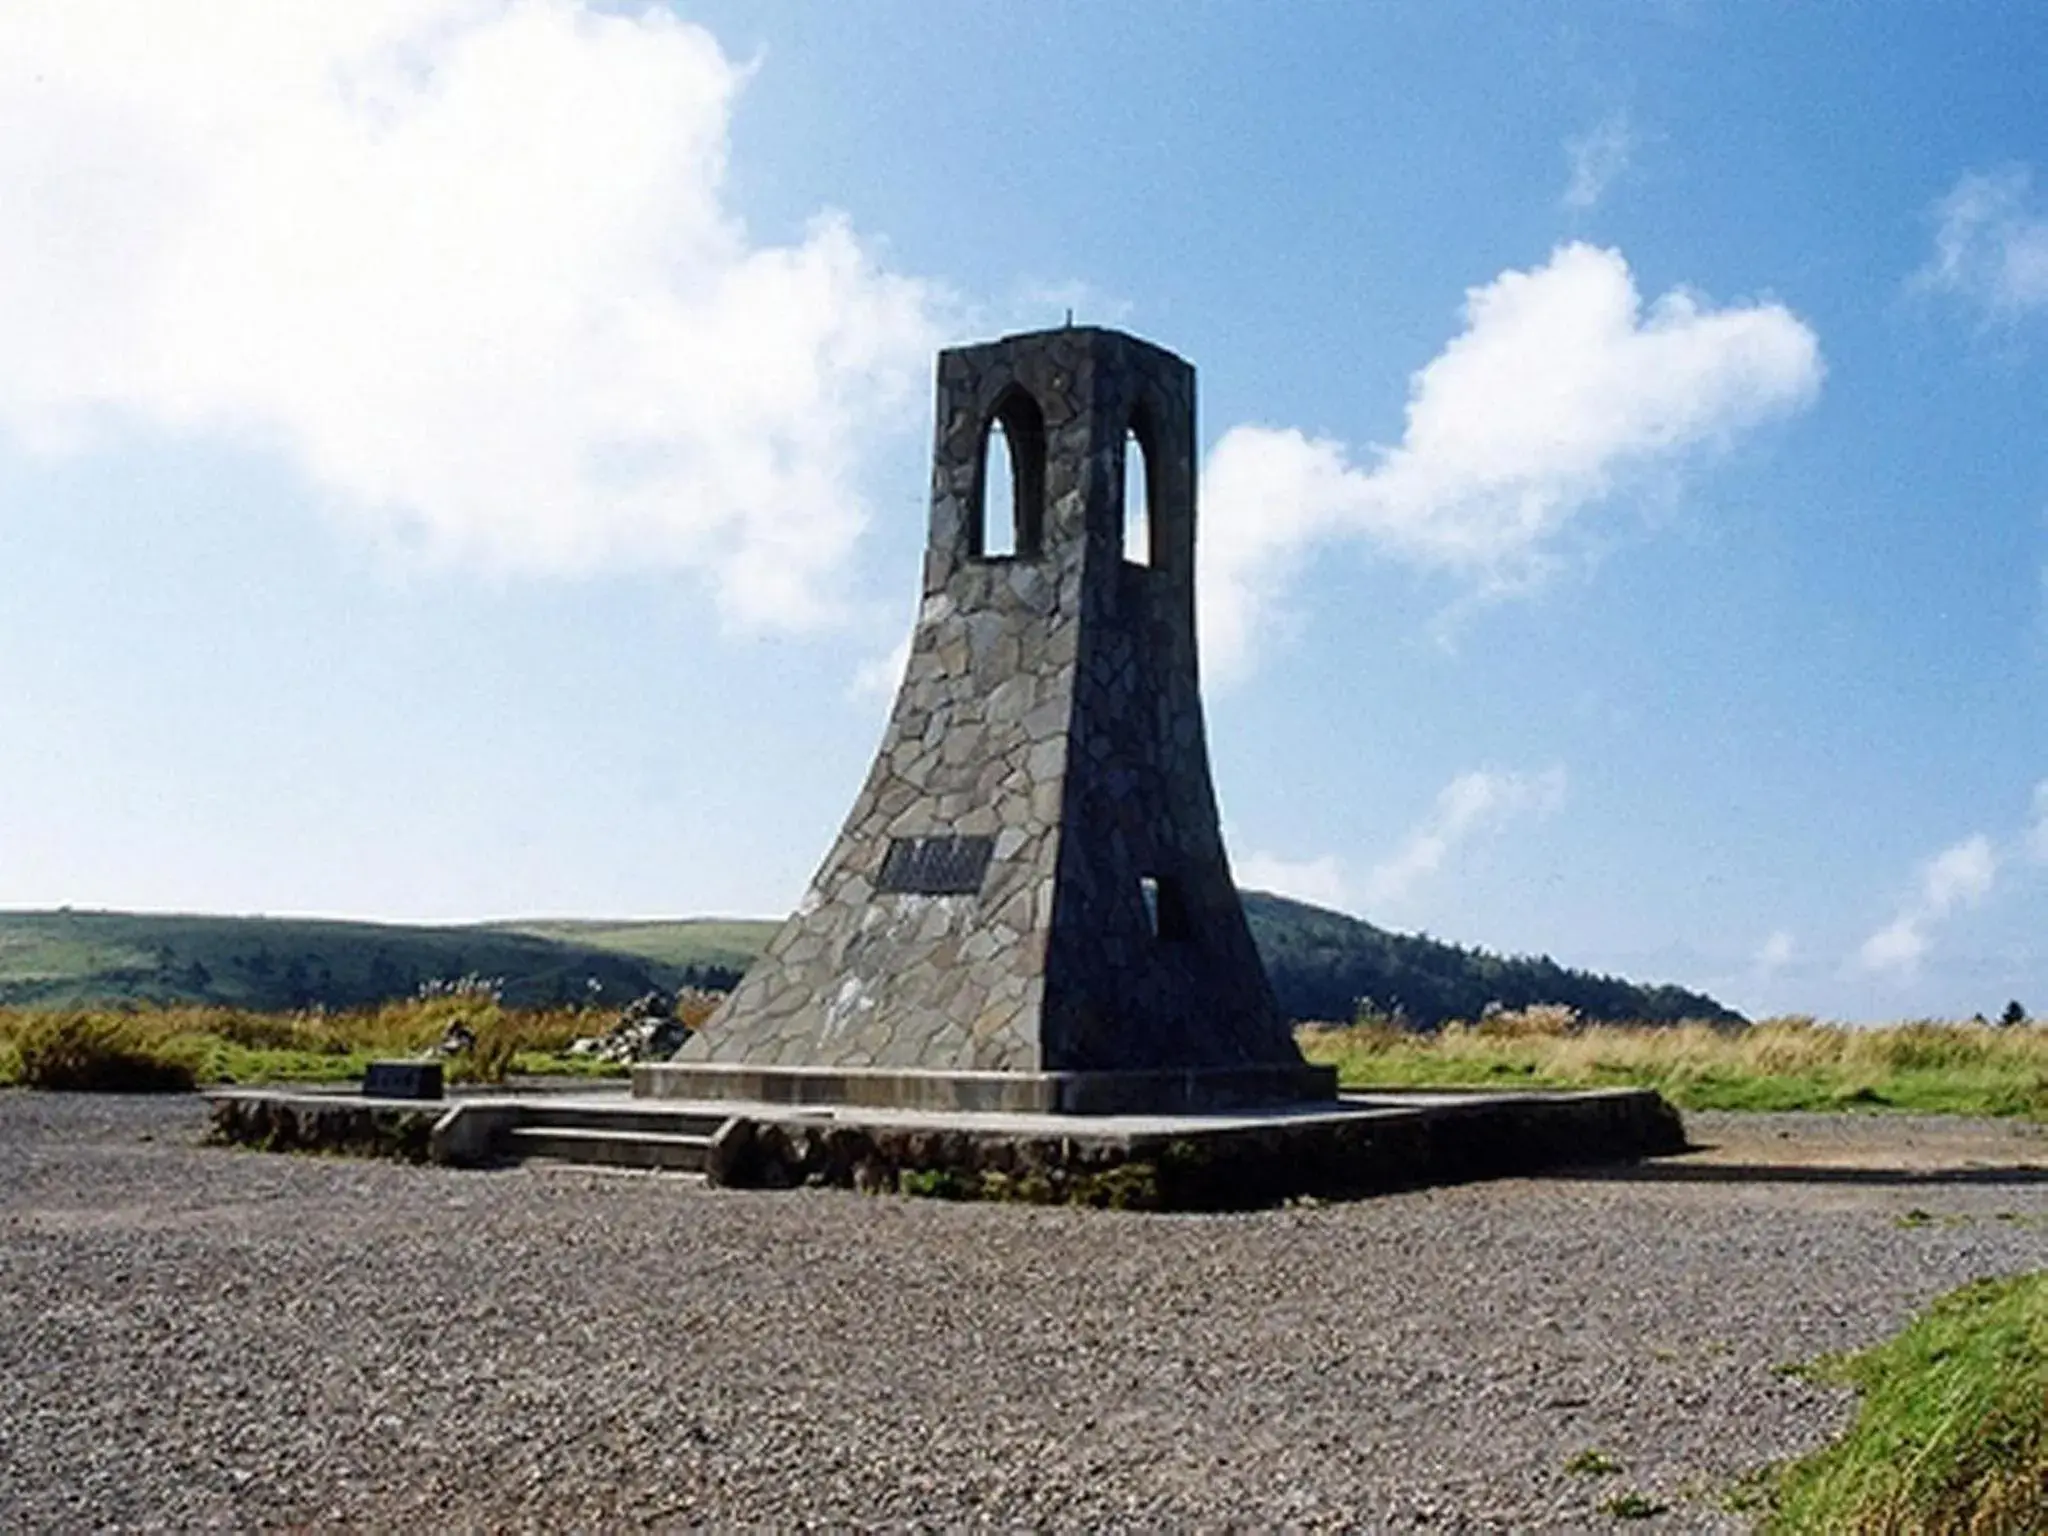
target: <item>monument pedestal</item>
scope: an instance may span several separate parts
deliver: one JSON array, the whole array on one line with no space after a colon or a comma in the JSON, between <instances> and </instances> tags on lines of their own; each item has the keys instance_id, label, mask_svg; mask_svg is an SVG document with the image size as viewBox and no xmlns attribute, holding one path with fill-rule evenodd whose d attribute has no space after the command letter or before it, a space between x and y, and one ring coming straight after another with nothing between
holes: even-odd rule
<instances>
[{"instance_id":1,"label":"monument pedestal","mask_svg":"<svg viewBox=\"0 0 2048 1536\"><path fill-rule=\"evenodd\" d=\"M958 1072L909 1069L757 1066L744 1063L671 1062L637 1064L632 1075L635 1098L711 1103L743 1102L761 1105L1088 1115L1208 1113L1334 1099L1338 1083L1335 1068L1304 1063L1144 1071Z\"/></svg>"}]
</instances>

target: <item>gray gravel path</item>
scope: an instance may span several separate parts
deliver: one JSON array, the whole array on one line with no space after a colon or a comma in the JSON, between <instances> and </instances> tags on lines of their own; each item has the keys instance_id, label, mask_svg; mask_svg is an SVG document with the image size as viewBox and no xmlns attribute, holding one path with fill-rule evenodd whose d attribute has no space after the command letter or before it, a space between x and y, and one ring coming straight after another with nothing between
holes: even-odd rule
<instances>
[{"instance_id":1,"label":"gray gravel path","mask_svg":"<svg viewBox=\"0 0 2048 1536\"><path fill-rule=\"evenodd\" d=\"M0 1529L253 1527L490 1529L730 1526L1605 1529L1600 1503L1632 1488L1671 1506L1648 1530L1741 1529L1717 1497L1742 1470L1816 1446L1845 1422L1847 1399L1774 1368L1879 1338L1933 1296L1967 1279L2040 1266L2048 1249L2048 1185L2020 1179L1953 1184L1658 1177L1517 1180L1243 1216L1191 1218L955 1205L817 1191L778 1195L707 1191L675 1179L538 1168L472 1173L200 1148L198 1101L67 1097L0 1091ZM1566 1462L1594 1448L1625 1468L1604 1478L1567 1473Z\"/></svg>"}]
</instances>

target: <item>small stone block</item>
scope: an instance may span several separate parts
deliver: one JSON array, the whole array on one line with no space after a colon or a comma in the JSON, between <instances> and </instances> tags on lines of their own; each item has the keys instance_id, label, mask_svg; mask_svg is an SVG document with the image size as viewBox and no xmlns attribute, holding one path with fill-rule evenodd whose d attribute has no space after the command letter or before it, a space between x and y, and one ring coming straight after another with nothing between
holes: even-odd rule
<instances>
[{"instance_id":1,"label":"small stone block","mask_svg":"<svg viewBox=\"0 0 2048 1536\"><path fill-rule=\"evenodd\" d=\"M435 1061L389 1060L372 1062L367 1067L362 1091L365 1098L420 1100L440 1100L444 1095L442 1063Z\"/></svg>"}]
</instances>

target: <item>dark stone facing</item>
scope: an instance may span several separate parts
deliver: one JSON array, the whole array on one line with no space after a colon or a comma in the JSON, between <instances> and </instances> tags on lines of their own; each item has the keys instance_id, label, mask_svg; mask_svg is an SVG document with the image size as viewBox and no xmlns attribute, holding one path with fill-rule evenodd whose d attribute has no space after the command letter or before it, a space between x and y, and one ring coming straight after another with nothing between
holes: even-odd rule
<instances>
[{"instance_id":1,"label":"dark stone facing","mask_svg":"<svg viewBox=\"0 0 2048 1536\"><path fill-rule=\"evenodd\" d=\"M1374 1109L1364 1102L1270 1114L1264 1119L1185 1123L1144 1131L1049 1130L1024 1124L986 1130L958 1120L941 1124L808 1118L761 1113L729 1121L714 1139L705 1172L716 1186L781 1188L815 1185L1031 1203L1095 1205L1170 1211L1252 1209L1302 1197L1349 1199L1401 1189L1680 1153L1687 1147L1680 1116L1653 1090L1597 1090L1583 1093L1487 1095Z\"/></svg>"},{"instance_id":2,"label":"dark stone facing","mask_svg":"<svg viewBox=\"0 0 2048 1536\"><path fill-rule=\"evenodd\" d=\"M939 356L931 512L920 610L904 680L869 778L803 900L721 1011L677 1053L676 1064L880 1074L1201 1074L1269 1083L1273 1103L1328 1095L1323 1075L1308 1073L1276 1008L1229 873L1211 784L1197 672L1195 625L1195 380L1188 363L1135 337L1097 328L1062 328L946 351ZM1143 559L1126 560L1126 454L1144 458ZM1011 462L1012 505L985 506L992 429L1000 424Z\"/></svg>"}]
</instances>

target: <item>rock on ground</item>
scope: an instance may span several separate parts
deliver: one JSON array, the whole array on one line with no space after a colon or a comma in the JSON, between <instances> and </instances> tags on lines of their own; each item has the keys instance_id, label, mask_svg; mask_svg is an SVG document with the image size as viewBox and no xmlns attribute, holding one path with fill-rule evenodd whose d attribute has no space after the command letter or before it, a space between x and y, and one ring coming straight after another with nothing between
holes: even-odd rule
<instances>
[{"instance_id":1,"label":"rock on ground","mask_svg":"<svg viewBox=\"0 0 2048 1536\"><path fill-rule=\"evenodd\" d=\"M1741 1529L1720 1498L1746 1469L1815 1447L1845 1423L1850 1401L1781 1367L1880 1338L1933 1296L1974 1277L2038 1267L2048 1246L2048 1187L1987 1163L1966 1183L1887 1173L1880 1155L1782 1180L1748 1156L1636 1172L1514 1180L1250 1215L1176 1217L928 1202L828 1192L713 1192L673 1178L532 1167L481 1173L202 1148L199 1100L0 1095L0 1529L248 1527L496 1529L734 1526L1602 1529L1604 1501L1633 1490L1670 1507L1654 1530ZM1703 1116L1701 1140L1770 1142L1770 1120ZM1609 1476L1566 1471L1589 1449L1622 1465Z\"/></svg>"}]
</instances>

